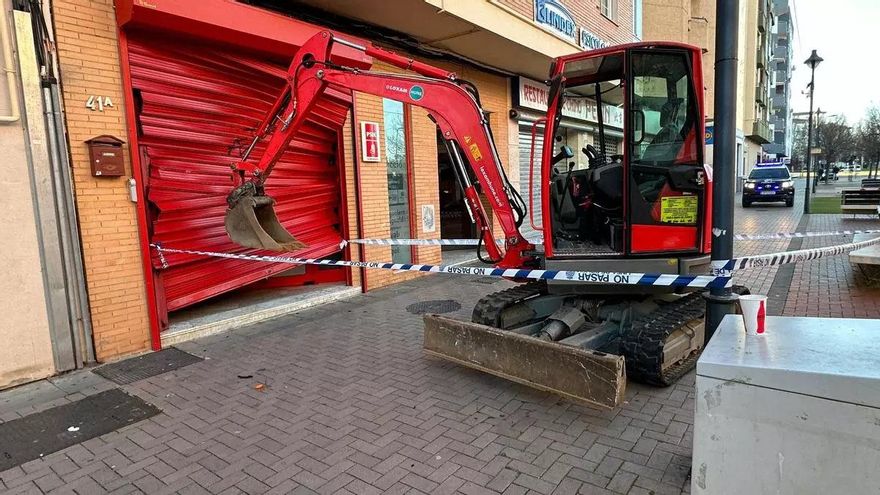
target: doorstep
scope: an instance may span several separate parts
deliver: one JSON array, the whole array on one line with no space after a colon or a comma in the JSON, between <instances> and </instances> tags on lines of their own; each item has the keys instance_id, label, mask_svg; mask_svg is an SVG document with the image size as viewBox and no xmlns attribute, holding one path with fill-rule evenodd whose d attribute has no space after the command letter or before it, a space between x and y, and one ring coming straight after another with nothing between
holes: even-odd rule
<instances>
[{"instance_id":1,"label":"doorstep","mask_svg":"<svg viewBox=\"0 0 880 495\"><path fill-rule=\"evenodd\" d=\"M161 333L161 343L164 348L194 339L216 334L298 312L309 308L353 297L362 293L361 288L338 284L323 284L316 286L306 286L287 289L268 289L252 294L247 294L237 299L226 298L222 302L200 305L197 309L183 310L172 316L169 328Z\"/></svg>"}]
</instances>

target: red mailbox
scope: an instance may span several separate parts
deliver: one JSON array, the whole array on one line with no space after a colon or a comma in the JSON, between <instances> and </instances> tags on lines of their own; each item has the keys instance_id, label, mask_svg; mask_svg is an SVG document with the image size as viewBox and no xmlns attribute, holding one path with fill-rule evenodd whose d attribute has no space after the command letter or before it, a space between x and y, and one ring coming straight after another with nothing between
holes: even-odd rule
<instances>
[{"instance_id":1,"label":"red mailbox","mask_svg":"<svg viewBox=\"0 0 880 495\"><path fill-rule=\"evenodd\" d=\"M125 175L124 161L122 147L125 142L111 135L102 135L86 141L89 151L91 172L93 176L100 177L117 177Z\"/></svg>"}]
</instances>

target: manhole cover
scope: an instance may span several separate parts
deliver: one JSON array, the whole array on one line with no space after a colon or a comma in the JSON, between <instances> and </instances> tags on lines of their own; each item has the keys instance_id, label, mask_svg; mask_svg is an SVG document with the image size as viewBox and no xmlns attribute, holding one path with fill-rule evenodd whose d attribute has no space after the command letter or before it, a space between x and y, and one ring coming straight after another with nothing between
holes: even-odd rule
<instances>
[{"instance_id":1,"label":"manhole cover","mask_svg":"<svg viewBox=\"0 0 880 495\"><path fill-rule=\"evenodd\" d=\"M424 301L407 305L406 310L410 313L420 315L431 313L447 313L459 310L461 308L461 304L454 300L440 300Z\"/></svg>"}]
</instances>

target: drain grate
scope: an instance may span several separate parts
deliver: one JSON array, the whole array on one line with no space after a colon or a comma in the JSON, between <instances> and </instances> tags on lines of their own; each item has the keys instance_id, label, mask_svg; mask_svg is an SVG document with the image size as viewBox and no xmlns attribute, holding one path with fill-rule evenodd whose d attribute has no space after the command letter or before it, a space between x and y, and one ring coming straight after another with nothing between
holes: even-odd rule
<instances>
[{"instance_id":1,"label":"drain grate","mask_svg":"<svg viewBox=\"0 0 880 495\"><path fill-rule=\"evenodd\" d=\"M59 406L0 424L0 472L38 458L151 417L161 412L158 408L135 396L130 395L119 389L111 389L68 404Z\"/></svg>"},{"instance_id":2,"label":"drain grate","mask_svg":"<svg viewBox=\"0 0 880 495\"><path fill-rule=\"evenodd\" d=\"M175 348L171 347L160 351L95 368L93 372L120 385L128 384L187 366L201 361L203 359Z\"/></svg>"},{"instance_id":3,"label":"drain grate","mask_svg":"<svg viewBox=\"0 0 880 495\"><path fill-rule=\"evenodd\" d=\"M454 300L448 299L446 300L438 300L424 301L411 304L406 307L406 311L413 314L421 315L429 313L448 313L461 309L461 304Z\"/></svg>"}]
</instances>

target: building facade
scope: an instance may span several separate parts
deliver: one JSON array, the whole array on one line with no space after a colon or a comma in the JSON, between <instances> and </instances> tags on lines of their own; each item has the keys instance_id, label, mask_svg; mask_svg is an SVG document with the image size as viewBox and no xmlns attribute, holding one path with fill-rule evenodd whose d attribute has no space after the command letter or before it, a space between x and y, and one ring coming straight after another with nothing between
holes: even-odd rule
<instances>
[{"instance_id":1,"label":"building facade","mask_svg":"<svg viewBox=\"0 0 880 495\"><path fill-rule=\"evenodd\" d=\"M772 55L771 36L774 21L771 0L745 0L740 3L739 47L738 118L744 138L742 146L742 158L738 160L738 176L745 177L763 157L763 150L762 146L773 141L773 133L770 126L771 104L771 68Z\"/></svg>"},{"instance_id":2,"label":"building facade","mask_svg":"<svg viewBox=\"0 0 880 495\"><path fill-rule=\"evenodd\" d=\"M736 177L744 177L763 156L762 146L775 139L770 125L771 111L771 88L774 92L771 41L773 22L770 0L741 0L739 4L737 98L737 154ZM706 104L707 145L706 158L708 162L712 161L714 102L714 67L715 55L714 46L716 27L715 2L711 0L644 0L643 32L646 40L668 40L688 43L701 47L704 54L703 61Z\"/></svg>"},{"instance_id":3,"label":"building facade","mask_svg":"<svg viewBox=\"0 0 880 495\"><path fill-rule=\"evenodd\" d=\"M714 64L715 54L714 50L715 40L715 0L643 0L643 32L645 41L677 41L694 45L700 47L703 52L703 74L705 102L705 114L707 121L712 121L714 113Z\"/></svg>"},{"instance_id":4,"label":"building facade","mask_svg":"<svg viewBox=\"0 0 880 495\"><path fill-rule=\"evenodd\" d=\"M791 98L791 79L794 68L792 64L793 50L792 44L793 38L793 24L788 0L773 0L773 13L775 20L771 42L773 53L771 64L771 75L772 89L771 106L772 110L771 121L771 126L773 130L773 142L764 145L764 151L777 157L791 157L793 136Z\"/></svg>"},{"instance_id":5,"label":"building facade","mask_svg":"<svg viewBox=\"0 0 880 495\"><path fill-rule=\"evenodd\" d=\"M93 362L89 308L84 292L76 214L72 204L72 186L65 157L64 127L57 104L58 83L52 57L46 48L52 32L34 29L40 25L42 14L37 3L23 10L8 0L0 0L0 66L4 70L0 82L0 148L3 152L4 178L0 185L4 214L0 216L0 249L3 255L0 283L0 312L4 315L0 328L0 389L39 379Z\"/></svg>"},{"instance_id":6,"label":"building facade","mask_svg":"<svg viewBox=\"0 0 880 495\"><path fill-rule=\"evenodd\" d=\"M229 169L280 89L290 59L308 38L324 29L360 43L370 42L457 73L478 87L509 180L527 196L530 128L543 111L541 97L551 60L557 56L640 38L641 0L484 0L391 0L380 2L343 2L308 0L299 2L207 0L193 3L168 0L54 0L53 9L64 101L97 360L107 361L202 334L194 320L225 318L225 310L255 300L273 306L264 296L283 298L267 314L276 316L303 294L343 295L371 290L420 275L407 272L289 265L158 253L152 245L227 252L242 252L226 238L223 228L225 197L231 187ZM435 264L445 255L435 246L369 246L341 243L349 239L475 237L435 125L420 106L337 89L323 97L315 114L268 180L281 222L308 246L294 255L317 258ZM585 108L564 117L572 143L592 143L597 109ZM96 142L120 150L122 175L97 175L89 160ZM335 61L366 69L373 62L361 52L341 46L333 52ZM619 150L622 124L605 146ZM402 72L386 64L373 63L375 71ZM617 118L617 108L602 108L608 122Z\"/></svg>"}]
</instances>

